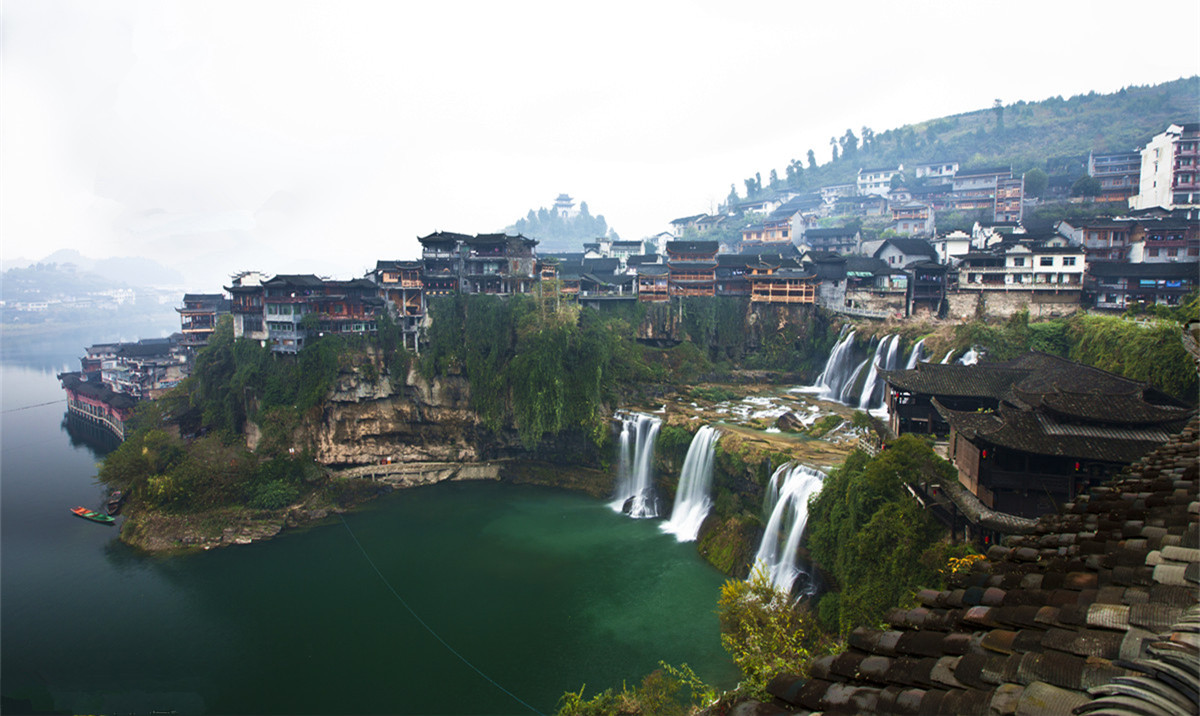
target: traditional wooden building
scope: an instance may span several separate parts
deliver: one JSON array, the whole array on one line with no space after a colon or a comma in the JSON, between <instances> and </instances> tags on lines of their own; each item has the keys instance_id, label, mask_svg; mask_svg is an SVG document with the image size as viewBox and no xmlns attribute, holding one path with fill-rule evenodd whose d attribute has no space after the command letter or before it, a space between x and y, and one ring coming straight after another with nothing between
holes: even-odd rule
<instances>
[{"instance_id":1,"label":"traditional wooden building","mask_svg":"<svg viewBox=\"0 0 1200 716\"><path fill-rule=\"evenodd\" d=\"M319 333L371 333L377 330L376 320L378 313L385 308L385 300L380 295L378 287L367 278L347 280L324 280L321 294L312 296L308 302L306 313L315 314Z\"/></svg>"},{"instance_id":2,"label":"traditional wooden building","mask_svg":"<svg viewBox=\"0 0 1200 716\"><path fill-rule=\"evenodd\" d=\"M245 338L262 341L267 341L264 301L265 290L262 284L268 277L256 271L246 271L233 275L230 286L223 287L231 297L231 312L233 319L233 329L235 338Z\"/></svg>"},{"instance_id":3,"label":"traditional wooden building","mask_svg":"<svg viewBox=\"0 0 1200 716\"><path fill-rule=\"evenodd\" d=\"M386 261L380 260L368 277L376 287L392 314L400 325L406 346L417 351L418 345L420 323L426 312L423 282L421 276L423 266L421 261Z\"/></svg>"},{"instance_id":4,"label":"traditional wooden building","mask_svg":"<svg viewBox=\"0 0 1200 716\"><path fill-rule=\"evenodd\" d=\"M911 316L920 313L927 313L935 317L943 315L945 311L948 274L947 266L931 261L921 261L907 266L907 314Z\"/></svg>"},{"instance_id":5,"label":"traditional wooden building","mask_svg":"<svg viewBox=\"0 0 1200 716\"><path fill-rule=\"evenodd\" d=\"M857 251L861 241L861 233L856 229L844 227L836 227L832 228L809 228L804 231L801 241L813 251L827 251L839 254L849 254Z\"/></svg>"},{"instance_id":6,"label":"traditional wooden building","mask_svg":"<svg viewBox=\"0 0 1200 716\"><path fill-rule=\"evenodd\" d=\"M816 302L817 286L817 278L815 273L801 268L785 267L775 267L761 262L757 265L751 267L751 272L747 279L750 285L750 300L754 303L794 304L812 304Z\"/></svg>"},{"instance_id":7,"label":"traditional wooden building","mask_svg":"<svg viewBox=\"0 0 1200 716\"><path fill-rule=\"evenodd\" d=\"M463 240L463 287L466 292L502 295L531 292L537 280L535 271L536 259L534 249L538 241L521 236L511 236L504 234L480 234Z\"/></svg>"},{"instance_id":8,"label":"traditional wooden building","mask_svg":"<svg viewBox=\"0 0 1200 716\"><path fill-rule=\"evenodd\" d=\"M748 297L750 293L750 284L747 278L750 271L749 264L755 261L758 257L741 254L718 254L715 272L716 285L715 295L726 296Z\"/></svg>"},{"instance_id":9,"label":"traditional wooden building","mask_svg":"<svg viewBox=\"0 0 1200 716\"><path fill-rule=\"evenodd\" d=\"M1118 310L1122 311L1135 306L1150 306L1154 305L1177 306L1185 296L1196 288L1200 279L1197 263L1148 263L1096 262L1088 265L1085 286L1087 297L1096 308Z\"/></svg>"},{"instance_id":10,"label":"traditional wooden building","mask_svg":"<svg viewBox=\"0 0 1200 716\"><path fill-rule=\"evenodd\" d=\"M189 294L184 294L182 307L175 310L181 315L181 331L183 335L183 345L192 348L203 347L215 329L220 316L230 313L230 301L221 294Z\"/></svg>"},{"instance_id":11,"label":"traditional wooden building","mask_svg":"<svg viewBox=\"0 0 1200 716\"><path fill-rule=\"evenodd\" d=\"M421 278L425 295L429 297L456 294L460 289L463 272L462 242L470 237L464 234L438 231L418 239L422 247L422 259Z\"/></svg>"},{"instance_id":12,"label":"traditional wooden building","mask_svg":"<svg viewBox=\"0 0 1200 716\"><path fill-rule=\"evenodd\" d=\"M637 293L639 302L665 302L670 300L670 278L667 266L658 264L639 266L637 276Z\"/></svg>"},{"instance_id":13,"label":"traditional wooden building","mask_svg":"<svg viewBox=\"0 0 1200 716\"><path fill-rule=\"evenodd\" d=\"M1091 484L1099 483L1146 453L1182 427L1192 413L1184 405L1147 385L1045 353L1032 352L1012 361L969 366L922 363L912 370L884 372L891 426L894 431L949 435L948 456L958 469L960 482L988 508L1005 513L1029 517L1047 513Z\"/></svg>"},{"instance_id":14,"label":"traditional wooden building","mask_svg":"<svg viewBox=\"0 0 1200 716\"><path fill-rule=\"evenodd\" d=\"M719 246L717 241L674 241L667 244L667 263L671 296L715 296L717 257Z\"/></svg>"},{"instance_id":15,"label":"traditional wooden building","mask_svg":"<svg viewBox=\"0 0 1200 716\"><path fill-rule=\"evenodd\" d=\"M118 392L95 378L96 374L70 372L57 375L67 395L68 413L104 428L123 441L126 434L126 423L131 417L138 401L136 397Z\"/></svg>"}]
</instances>

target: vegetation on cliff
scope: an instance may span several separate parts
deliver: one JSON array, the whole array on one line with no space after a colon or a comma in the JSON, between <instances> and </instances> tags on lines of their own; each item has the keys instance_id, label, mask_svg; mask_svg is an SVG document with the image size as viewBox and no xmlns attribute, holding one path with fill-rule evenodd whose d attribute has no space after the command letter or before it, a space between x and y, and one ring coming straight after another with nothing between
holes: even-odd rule
<instances>
[{"instance_id":1,"label":"vegetation on cliff","mask_svg":"<svg viewBox=\"0 0 1200 716\"><path fill-rule=\"evenodd\" d=\"M904 482L922 479L955 481L955 468L934 453L928 444L916 436L906 435L891 442L883 452L871 459L863 451L853 453L839 469L833 470L810 506L807 543L813 560L832 575L838 587L821 598L818 612L822 626L843 636L857 626L878 624L889 609L909 598L919 587L938 584L949 558L969 552L968 545L952 545L941 541L945 529L905 493Z\"/></svg>"},{"instance_id":2,"label":"vegetation on cliff","mask_svg":"<svg viewBox=\"0 0 1200 716\"><path fill-rule=\"evenodd\" d=\"M607 416L602 406L615 404L617 382L638 377L645 369L632 354L632 326L619 319L605 320L595 311L581 311L577 305L518 295L505 300L488 295L457 295L433 300L429 308L432 319L426 350L422 353L419 368L426 377L462 373L469 381L471 406L485 426L495 433L514 423L524 446L532 449L545 436L579 429L599 443L605 439Z\"/></svg>"},{"instance_id":3,"label":"vegetation on cliff","mask_svg":"<svg viewBox=\"0 0 1200 716\"><path fill-rule=\"evenodd\" d=\"M1155 388L1193 404L1197 401L1198 382L1195 366L1180 340L1183 322L1200 318L1200 294L1193 292L1176 308L1156 307L1147 315L1131 313L1125 316L1076 313L1070 317L1030 323L1028 311L1021 311L1003 323L990 323L980 320L958 325L955 329L955 345L964 348L973 346L983 349L989 359L1001 361L1014 358L1029 350L1041 351L1064 357L1136 380L1146 382Z\"/></svg>"}]
</instances>

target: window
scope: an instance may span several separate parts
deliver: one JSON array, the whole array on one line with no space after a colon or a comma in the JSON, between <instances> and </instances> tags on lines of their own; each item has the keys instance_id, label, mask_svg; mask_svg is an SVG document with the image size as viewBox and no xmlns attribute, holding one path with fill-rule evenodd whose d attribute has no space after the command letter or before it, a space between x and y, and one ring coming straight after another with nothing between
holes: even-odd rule
<instances>
[{"instance_id":1,"label":"window","mask_svg":"<svg viewBox=\"0 0 1200 716\"><path fill-rule=\"evenodd\" d=\"M1053 257L1048 256L1044 256L1039 258L1039 266L1053 266L1054 262Z\"/></svg>"},{"instance_id":2,"label":"window","mask_svg":"<svg viewBox=\"0 0 1200 716\"><path fill-rule=\"evenodd\" d=\"M1152 248L1148 249L1148 256L1153 257L1157 257L1159 254L1159 249L1157 248Z\"/></svg>"},{"instance_id":3,"label":"window","mask_svg":"<svg viewBox=\"0 0 1200 716\"><path fill-rule=\"evenodd\" d=\"M1012 266L1025 266L1025 261L1024 257L1014 257Z\"/></svg>"},{"instance_id":4,"label":"window","mask_svg":"<svg viewBox=\"0 0 1200 716\"><path fill-rule=\"evenodd\" d=\"M1076 257L1063 257L1062 262L1062 266L1074 266L1076 263Z\"/></svg>"},{"instance_id":5,"label":"window","mask_svg":"<svg viewBox=\"0 0 1200 716\"><path fill-rule=\"evenodd\" d=\"M1178 248L1167 248L1167 257L1176 257L1178 254Z\"/></svg>"}]
</instances>

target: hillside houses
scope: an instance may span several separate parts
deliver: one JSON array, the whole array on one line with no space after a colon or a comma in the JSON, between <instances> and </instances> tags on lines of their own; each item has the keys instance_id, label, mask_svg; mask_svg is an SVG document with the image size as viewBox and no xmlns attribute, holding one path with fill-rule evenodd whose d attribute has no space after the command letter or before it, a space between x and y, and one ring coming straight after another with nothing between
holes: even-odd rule
<instances>
[{"instance_id":1,"label":"hillside houses","mask_svg":"<svg viewBox=\"0 0 1200 716\"><path fill-rule=\"evenodd\" d=\"M184 344L201 347L225 311L232 315L235 336L253 339L284 353L300 351L313 334L374 332L378 314L386 310L400 327L406 347L418 350L431 299L458 294L512 295L553 293L594 307L613 301L666 302L679 297L729 297L769 303L808 303L851 316L871 318L1007 316L1025 307L1035 316L1065 315L1082 307L1119 311L1146 304L1176 305L1196 286L1200 247L1194 190L1200 174L1200 124L1172 125L1136 152L1088 155L1088 172L1100 182L1100 202L1128 201L1131 209L1123 215L1064 220L1036 236L1023 226L1028 203L1023 176L1009 166L971 167L951 157L925 163L860 169L854 183L772 192L724 207L721 213L688 215L668 221L669 230L634 241L601 236L572 253L538 254L537 240L518 235L435 232L419 238L421 256L409 260L381 259L361 278L334 280L314 275L237 274L221 294L187 294L179 311ZM971 231L938 231L938 214L980 210L985 216Z\"/></svg>"}]
</instances>

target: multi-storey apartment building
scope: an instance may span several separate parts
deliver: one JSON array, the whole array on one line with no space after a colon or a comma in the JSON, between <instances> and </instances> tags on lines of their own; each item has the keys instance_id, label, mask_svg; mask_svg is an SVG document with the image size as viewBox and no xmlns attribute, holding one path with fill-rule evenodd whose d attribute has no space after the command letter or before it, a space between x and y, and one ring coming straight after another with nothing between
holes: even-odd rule
<instances>
[{"instance_id":1,"label":"multi-storey apartment building","mask_svg":"<svg viewBox=\"0 0 1200 716\"><path fill-rule=\"evenodd\" d=\"M1097 198L1101 201L1126 201L1133 195L1138 193L1142 160L1140 152L1126 152L1113 154L1101 154L1089 153L1087 174L1100 182L1100 193Z\"/></svg>"},{"instance_id":2,"label":"multi-storey apartment building","mask_svg":"<svg viewBox=\"0 0 1200 716\"><path fill-rule=\"evenodd\" d=\"M1200 207L1200 123L1187 123L1180 125L1171 125L1162 133L1153 137L1140 152L1141 160L1138 193L1129 199L1131 209L1162 207L1167 209Z\"/></svg>"},{"instance_id":3,"label":"multi-storey apartment building","mask_svg":"<svg viewBox=\"0 0 1200 716\"><path fill-rule=\"evenodd\" d=\"M993 212L993 222L1021 222L1023 215L1024 185L1024 176L1019 177L998 178L996 182L996 188Z\"/></svg>"}]
</instances>

